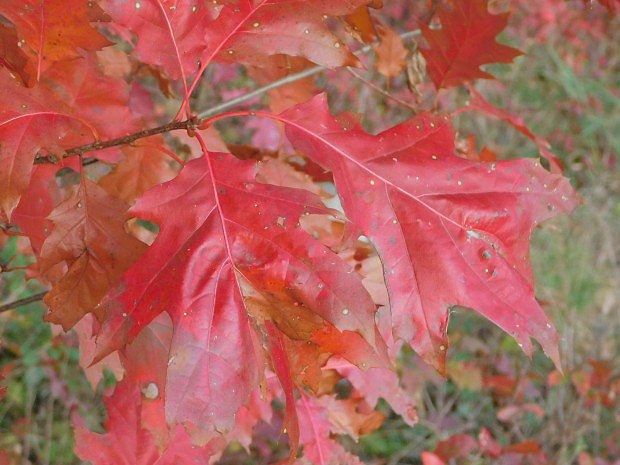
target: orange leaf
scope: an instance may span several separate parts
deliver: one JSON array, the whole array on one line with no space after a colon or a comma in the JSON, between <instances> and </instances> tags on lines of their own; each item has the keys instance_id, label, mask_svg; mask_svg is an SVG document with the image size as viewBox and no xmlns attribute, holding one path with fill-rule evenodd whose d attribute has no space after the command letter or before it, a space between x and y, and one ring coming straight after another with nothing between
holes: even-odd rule
<instances>
[{"instance_id":1,"label":"orange leaf","mask_svg":"<svg viewBox=\"0 0 620 465\"><path fill-rule=\"evenodd\" d=\"M95 2L74 1L68 2L29 0L23 0L19 6L12 2L0 1L0 14L7 18L15 25L20 47L28 57L31 63L25 68L39 81L42 73L58 61L74 59L81 56L78 49L97 50L111 44L104 36L99 33L90 25L91 21L104 19L103 13ZM28 79L28 85L34 85L34 79Z\"/></svg>"},{"instance_id":2,"label":"orange leaf","mask_svg":"<svg viewBox=\"0 0 620 465\"><path fill-rule=\"evenodd\" d=\"M125 231L124 224L129 218L126 205L109 196L102 188L87 180L72 195L53 210L49 218L54 222L54 229L43 244L40 257L40 265L43 275L50 276L56 267L62 267L66 269L61 279L54 279L52 290L47 294L44 300L51 310L47 320L62 325L65 330L69 329L87 313L92 311L107 292L144 251L147 247Z\"/></svg>"},{"instance_id":3,"label":"orange leaf","mask_svg":"<svg viewBox=\"0 0 620 465\"><path fill-rule=\"evenodd\" d=\"M378 26L378 32L380 40L380 45L373 47L378 57L376 64L377 69L380 73L389 78L398 76L405 67L405 62L408 52L404 46L402 38L392 29L386 26Z\"/></svg>"}]
</instances>

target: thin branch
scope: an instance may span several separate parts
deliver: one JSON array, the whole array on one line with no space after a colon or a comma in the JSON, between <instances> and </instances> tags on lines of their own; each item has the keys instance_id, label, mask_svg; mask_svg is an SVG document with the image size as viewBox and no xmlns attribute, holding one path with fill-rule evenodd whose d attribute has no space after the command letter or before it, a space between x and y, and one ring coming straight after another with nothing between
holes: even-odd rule
<instances>
[{"instance_id":1,"label":"thin branch","mask_svg":"<svg viewBox=\"0 0 620 465\"><path fill-rule=\"evenodd\" d=\"M325 70L326 68L322 66L315 66L294 74L290 75L246 93L210 108L202 112L198 115L200 119L207 118L229 108L263 94L271 90L319 73Z\"/></svg>"},{"instance_id":2,"label":"thin branch","mask_svg":"<svg viewBox=\"0 0 620 465\"><path fill-rule=\"evenodd\" d=\"M322 66L316 66L307 69L295 74L290 75L237 97L228 101L222 103L201 112L198 116L201 119L207 118L229 108L263 94L271 90L302 79L319 73L327 69ZM407 39L418 35L422 32L417 28L416 30L408 31L399 35L403 39ZM372 50L373 45L367 45L353 53L357 56L365 54Z\"/></svg>"},{"instance_id":3,"label":"thin branch","mask_svg":"<svg viewBox=\"0 0 620 465\"><path fill-rule=\"evenodd\" d=\"M387 98L392 100L399 104L408 108L413 112L417 114L418 109L413 105L408 102L397 97L368 80L358 73L351 68L347 68L347 71L363 83L374 90Z\"/></svg>"},{"instance_id":4,"label":"thin branch","mask_svg":"<svg viewBox=\"0 0 620 465\"><path fill-rule=\"evenodd\" d=\"M199 121L194 118L188 120L177 122L173 122L157 127L130 134L126 136L108 140L96 142L68 149L63 153L62 158L74 156L81 156L88 152L99 150L115 146L129 144L140 139L163 133L181 129L189 130L198 128ZM55 155L50 155L43 157L39 156L35 157L35 164L57 163L58 159Z\"/></svg>"},{"instance_id":5,"label":"thin branch","mask_svg":"<svg viewBox=\"0 0 620 465\"><path fill-rule=\"evenodd\" d=\"M46 290L21 299L16 300L0 306L0 313L25 305L42 300L49 291Z\"/></svg>"}]
</instances>

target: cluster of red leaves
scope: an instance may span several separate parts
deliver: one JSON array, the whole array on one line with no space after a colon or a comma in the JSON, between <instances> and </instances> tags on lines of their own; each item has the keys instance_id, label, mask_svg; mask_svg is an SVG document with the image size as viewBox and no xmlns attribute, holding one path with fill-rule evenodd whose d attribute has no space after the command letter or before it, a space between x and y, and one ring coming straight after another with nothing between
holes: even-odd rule
<instances>
[{"instance_id":1,"label":"cluster of red leaves","mask_svg":"<svg viewBox=\"0 0 620 465\"><path fill-rule=\"evenodd\" d=\"M212 463L232 440L249 447L256 423L271 420L272 406L283 400L291 462L326 464L359 463L334 438L341 433L356 437L378 428L383 417L372 409L381 396L411 424L417 419L413 402L400 388L393 362L402 344L410 345L422 358L444 373L450 307L457 305L472 307L512 335L528 355L534 337L559 367L558 335L536 300L529 258L529 235L542 220L571 210L580 202L542 140L541 153L551 161L552 173L534 159L486 162L476 153L458 156L450 115L426 111L378 134L368 134L354 114L331 115L326 98L310 81L298 81L269 93L271 113L248 110L221 114L211 118L195 117L206 68L213 63L243 65L258 83L267 83L317 64L331 68L361 64L353 50L379 36L377 68L387 77L401 73L409 53L398 36L386 26L375 25L369 8L381 5L368 0L178 0L97 1L64 3L0 1L0 90L0 198L5 232L27 236L38 265L31 275L51 287L45 298L49 321L81 332L85 365L122 367L126 374L106 403L109 415L104 436L89 432L76 415L77 455L96 464ZM420 25L426 46L420 48L436 91L492 76L479 68L493 62L509 62L520 53L495 41L509 14L490 14L485 0L463 0L442 6L435 17L440 27ZM212 125L217 121L238 116L257 116L280 123L284 129L278 153L223 144ZM472 107L495 115L540 142L517 118L493 107L472 89ZM354 389L346 400L334 396L334 385L346 377ZM162 99L182 95L175 115L165 112ZM174 122L157 133L139 133L174 117ZM176 138L167 132L187 128L188 134ZM338 200L329 195L325 183L336 187Z\"/></svg>"}]
</instances>

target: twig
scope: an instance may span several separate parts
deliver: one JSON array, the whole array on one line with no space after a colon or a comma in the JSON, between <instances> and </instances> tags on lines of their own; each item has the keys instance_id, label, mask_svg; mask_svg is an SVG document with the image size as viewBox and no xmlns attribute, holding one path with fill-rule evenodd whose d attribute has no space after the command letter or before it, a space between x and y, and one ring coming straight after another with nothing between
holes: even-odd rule
<instances>
[{"instance_id":1,"label":"twig","mask_svg":"<svg viewBox=\"0 0 620 465\"><path fill-rule=\"evenodd\" d=\"M210 108L200 113L198 117L202 119L212 116L222 111L248 100L261 95L271 90L282 86L319 73L327 69L322 66L316 66L307 69L295 74L290 75L266 85ZM421 31L417 29L400 34L401 39L407 39L419 35ZM367 45L353 53L357 56L365 54L372 50L372 45Z\"/></svg>"},{"instance_id":2,"label":"twig","mask_svg":"<svg viewBox=\"0 0 620 465\"><path fill-rule=\"evenodd\" d=\"M355 71L351 68L347 68L347 71L363 83L387 98L392 100L410 109L412 112L417 113L418 109L413 105L395 96L373 83L362 76Z\"/></svg>"},{"instance_id":3,"label":"twig","mask_svg":"<svg viewBox=\"0 0 620 465\"><path fill-rule=\"evenodd\" d=\"M268 91L305 78L319 73L325 70L326 68L322 66L315 66L298 73L287 76L271 83L241 95L228 101L221 103L202 112L198 115L200 119L203 119L214 115L222 111L268 92Z\"/></svg>"},{"instance_id":4,"label":"twig","mask_svg":"<svg viewBox=\"0 0 620 465\"><path fill-rule=\"evenodd\" d=\"M42 300L49 291L46 290L21 299L16 300L0 306L0 313L25 305Z\"/></svg>"},{"instance_id":5,"label":"twig","mask_svg":"<svg viewBox=\"0 0 620 465\"><path fill-rule=\"evenodd\" d=\"M199 122L197 119L193 118L188 120L177 122L173 122L153 128L130 134L126 136L108 140L96 142L68 149L63 153L62 158L80 155L80 156L88 152L99 150L115 146L129 144L139 139L145 138L154 135L181 129L189 130L198 128ZM35 164L57 163L58 159L55 155L51 155L43 157L39 156L35 157Z\"/></svg>"}]
</instances>

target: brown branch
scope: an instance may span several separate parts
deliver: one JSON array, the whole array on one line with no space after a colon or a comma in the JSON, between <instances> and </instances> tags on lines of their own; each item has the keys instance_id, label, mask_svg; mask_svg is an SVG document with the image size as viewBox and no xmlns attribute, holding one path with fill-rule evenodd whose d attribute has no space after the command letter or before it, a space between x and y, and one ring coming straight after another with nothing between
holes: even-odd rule
<instances>
[{"instance_id":1,"label":"brown branch","mask_svg":"<svg viewBox=\"0 0 620 465\"><path fill-rule=\"evenodd\" d=\"M0 306L0 313L25 305L42 300L49 291L46 290L21 299L16 300Z\"/></svg>"},{"instance_id":2,"label":"brown branch","mask_svg":"<svg viewBox=\"0 0 620 465\"><path fill-rule=\"evenodd\" d=\"M73 156L81 156L86 153L115 146L130 144L136 140L163 133L181 129L190 130L196 129L199 125L199 119L193 118L188 120L177 122L173 122L153 128L130 134L126 136L103 141L99 141L68 149L63 153L62 158L67 158ZM59 158L55 155L37 156L34 162L36 164L57 163Z\"/></svg>"}]
</instances>

